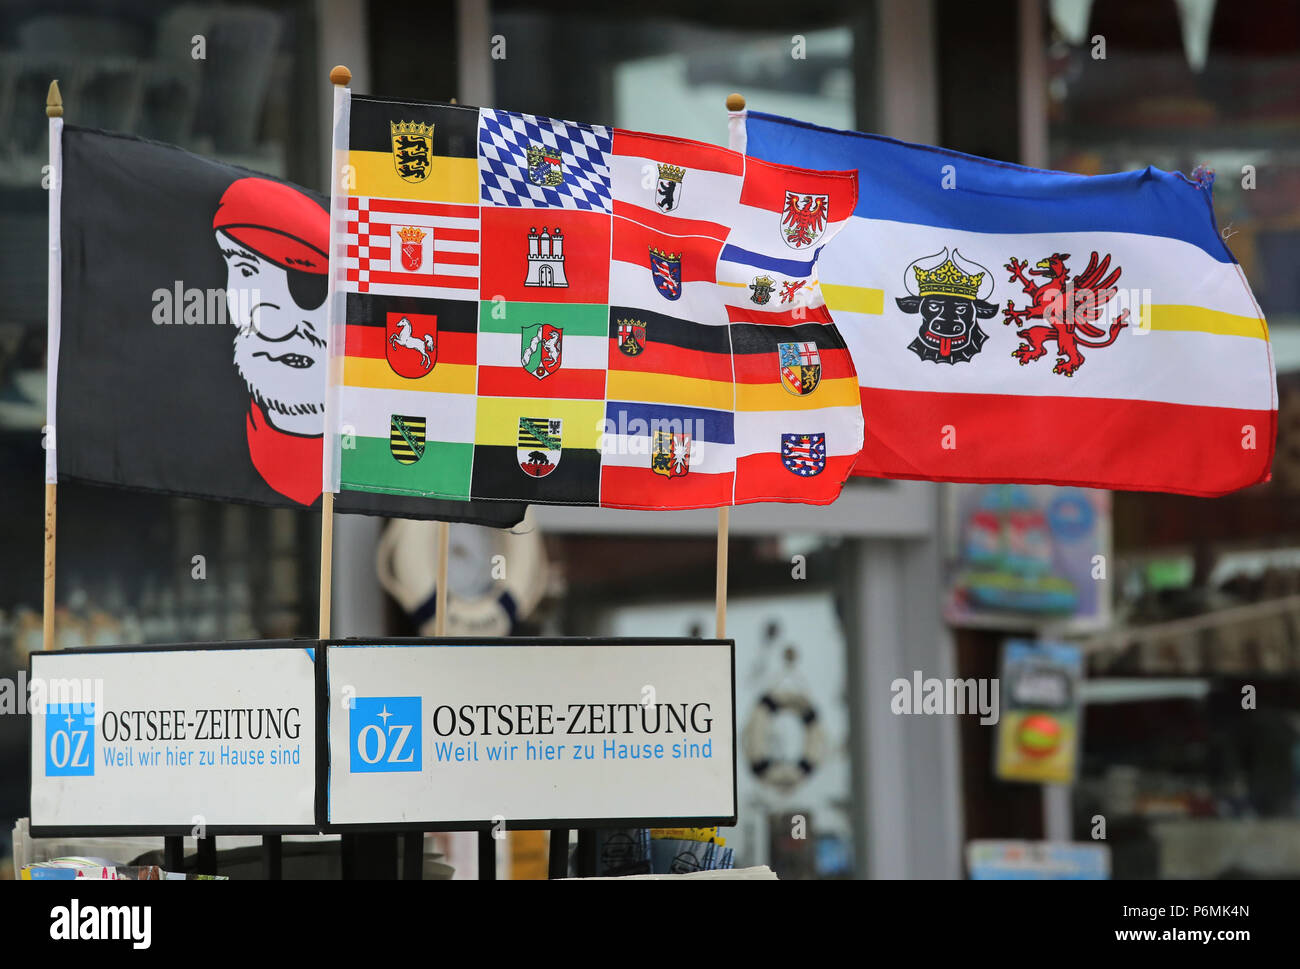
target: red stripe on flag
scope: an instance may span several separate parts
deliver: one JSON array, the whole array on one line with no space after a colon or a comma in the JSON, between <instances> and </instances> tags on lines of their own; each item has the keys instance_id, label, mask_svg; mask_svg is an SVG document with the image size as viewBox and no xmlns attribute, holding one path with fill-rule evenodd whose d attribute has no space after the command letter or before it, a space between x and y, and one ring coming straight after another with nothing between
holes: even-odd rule
<instances>
[{"instance_id":1,"label":"red stripe on flag","mask_svg":"<svg viewBox=\"0 0 1300 969\"><path fill-rule=\"evenodd\" d=\"M416 286L449 289L478 290L478 281L477 276L411 273L378 270L371 268L368 282L408 286Z\"/></svg>"},{"instance_id":2,"label":"red stripe on flag","mask_svg":"<svg viewBox=\"0 0 1300 969\"><path fill-rule=\"evenodd\" d=\"M479 220L479 207L475 205L462 205L446 203L377 198L370 198L369 203L369 210L372 214L377 212L411 215L438 216Z\"/></svg>"},{"instance_id":3,"label":"red stripe on flag","mask_svg":"<svg viewBox=\"0 0 1300 969\"><path fill-rule=\"evenodd\" d=\"M601 507L643 509L684 509L730 505L734 473L707 474L697 471L689 471L684 475L672 478L641 468L605 465L601 472Z\"/></svg>"},{"instance_id":4,"label":"red stripe on flag","mask_svg":"<svg viewBox=\"0 0 1300 969\"><path fill-rule=\"evenodd\" d=\"M689 235L704 235L714 239L723 240L727 238L730 229L720 224L702 220L690 220L663 213L656 209L636 205L626 202L615 200L613 204L613 215L640 222L652 229L672 236Z\"/></svg>"},{"instance_id":5,"label":"red stripe on flag","mask_svg":"<svg viewBox=\"0 0 1300 969\"><path fill-rule=\"evenodd\" d=\"M1274 450L1277 412L1141 401L1092 398L932 393L861 388L867 436L853 474L864 476L983 483L1038 483L1139 491L1163 491L1209 497L1221 495L1268 479ZM1255 450L1242 448L1250 427L1254 427ZM953 446L944 449L945 435Z\"/></svg>"},{"instance_id":6,"label":"red stripe on flag","mask_svg":"<svg viewBox=\"0 0 1300 969\"><path fill-rule=\"evenodd\" d=\"M744 168L744 158L740 153L715 146L658 135L614 129L612 141L612 153L616 155L642 157L692 170L707 170L724 174L740 175Z\"/></svg>"},{"instance_id":7,"label":"red stripe on flag","mask_svg":"<svg viewBox=\"0 0 1300 969\"><path fill-rule=\"evenodd\" d=\"M617 338L611 338L610 343L609 369L613 371L647 373L691 377L731 382L733 357L728 354L683 348L675 345L659 342L649 343L644 351L634 356L621 352ZM769 375L768 381L777 379L774 369Z\"/></svg>"},{"instance_id":8,"label":"red stripe on flag","mask_svg":"<svg viewBox=\"0 0 1300 969\"><path fill-rule=\"evenodd\" d=\"M728 320L732 323L751 323L761 325L784 326L797 326L811 323L820 324L829 324L833 322L827 308L823 305L812 308L794 308L784 311L767 312L741 306L726 305Z\"/></svg>"},{"instance_id":9,"label":"red stripe on flag","mask_svg":"<svg viewBox=\"0 0 1300 969\"><path fill-rule=\"evenodd\" d=\"M346 326L345 355L352 357L387 358L388 332L384 326L353 325ZM475 333L440 331L436 338L436 350L437 364L475 364L477 359L477 337Z\"/></svg>"},{"instance_id":10,"label":"red stripe on flag","mask_svg":"<svg viewBox=\"0 0 1300 969\"><path fill-rule=\"evenodd\" d=\"M559 370L540 380L520 367L494 366L480 366L478 372L478 395L483 396L512 397L529 397L553 399L604 399L605 371L588 369L568 369L562 366Z\"/></svg>"},{"instance_id":11,"label":"red stripe on flag","mask_svg":"<svg viewBox=\"0 0 1300 969\"><path fill-rule=\"evenodd\" d=\"M805 477L795 474L786 468L779 453L764 453L740 457L737 462L736 503L763 501L776 501L826 504L834 501L853 468L855 455L827 455L825 467L817 476Z\"/></svg>"},{"instance_id":12,"label":"red stripe on flag","mask_svg":"<svg viewBox=\"0 0 1300 969\"><path fill-rule=\"evenodd\" d=\"M650 272L650 247L655 248L668 254L680 257L682 282L716 282L716 263L723 243L713 239L696 236L681 238L666 235L616 216L613 221L613 242L611 255L613 259L634 264Z\"/></svg>"},{"instance_id":13,"label":"red stripe on flag","mask_svg":"<svg viewBox=\"0 0 1300 969\"><path fill-rule=\"evenodd\" d=\"M778 352L735 354L735 379L741 383L763 384L776 382L779 378L780 366ZM819 348L819 354L822 380L857 376L847 349Z\"/></svg>"},{"instance_id":14,"label":"red stripe on flag","mask_svg":"<svg viewBox=\"0 0 1300 969\"><path fill-rule=\"evenodd\" d=\"M828 220L839 222L847 219L855 209L858 193L856 171L820 172L767 162L748 156L740 200L742 204L778 212L784 212L787 193L829 196Z\"/></svg>"}]
</instances>

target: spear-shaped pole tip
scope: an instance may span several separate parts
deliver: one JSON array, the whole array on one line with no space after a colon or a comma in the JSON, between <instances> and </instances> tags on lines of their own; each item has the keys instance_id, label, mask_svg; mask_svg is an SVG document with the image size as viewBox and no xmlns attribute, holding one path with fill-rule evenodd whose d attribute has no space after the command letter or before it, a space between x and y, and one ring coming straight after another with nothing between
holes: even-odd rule
<instances>
[{"instance_id":1,"label":"spear-shaped pole tip","mask_svg":"<svg viewBox=\"0 0 1300 969\"><path fill-rule=\"evenodd\" d=\"M57 79L51 81L48 91L46 106L46 113L48 118L62 117L63 113L63 104L59 88Z\"/></svg>"}]
</instances>

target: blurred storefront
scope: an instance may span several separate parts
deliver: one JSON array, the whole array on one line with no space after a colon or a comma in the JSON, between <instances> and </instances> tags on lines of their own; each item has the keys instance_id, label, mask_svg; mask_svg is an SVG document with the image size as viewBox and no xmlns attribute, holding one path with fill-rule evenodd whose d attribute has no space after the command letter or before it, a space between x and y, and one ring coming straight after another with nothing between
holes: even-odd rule
<instances>
[{"instance_id":1,"label":"blurred storefront","mask_svg":"<svg viewBox=\"0 0 1300 969\"><path fill-rule=\"evenodd\" d=\"M952 611L951 593L976 495L960 486L856 479L833 507L751 506L732 511L729 635L736 637L741 825L726 833L741 865L771 864L782 877L962 877L968 840L1088 840L1102 814L1114 877L1300 876L1300 513L1296 511L1300 344L1300 11L1286 0L993 0L985 3L819 0L791 7L768 0L708 5L672 0L631 11L592 1L538 6L513 0L465 0L439 8L411 1L294 0L213 7L176 3L15 2L0 32L0 126L16 134L0 155L0 278L13 295L0 319L0 536L0 676L8 676L39 639L44 313L44 205L40 106L49 76L63 78L68 121L138 133L318 187L324 180L328 65L348 63L357 92L439 98L652 130L726 144L725 94L738 89L759 109L1023 163L1091 174L1139 167L1216 168L1218 217L1270 321L1279 374L1281 429L1273 482L1221 500L1118 493L1098 499L1088 553L1105 556L1104 578L1071 572L1080 624ZM319 516L66 486L60 492L61 643L202 641L314 633ZM515 623L518 634L712 635L715 516L536 508L533 522L549 563L536 608ZM997 677L1003 641L1041 630L1086 647L1078 778L1070 787L1007 782L994 776L994 731L971 716L897 716L889 703L896 678ZM418 619L381 589L375 566L382 521L336 518L335 635L418 632ZM458 525L452 594L470 600L489 591L494 537ZM24 726L0 717L0 777L23 777ZM0 833L24 810L21 786L0 785ZM1075 495L1043 497L1044 515L1079 513ZM191 57L190 36L208 37L207 59ZM1243 687L1254 687L1256 708L1242 708ZM193 556L204 555L206 579L195 579Z\"/></svg>"}]
</instances>

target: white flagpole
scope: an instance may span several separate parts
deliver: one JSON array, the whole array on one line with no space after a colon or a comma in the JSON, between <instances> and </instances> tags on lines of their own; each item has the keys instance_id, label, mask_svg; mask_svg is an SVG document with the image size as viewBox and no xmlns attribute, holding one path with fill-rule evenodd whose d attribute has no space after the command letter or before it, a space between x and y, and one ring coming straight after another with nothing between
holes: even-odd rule
<instances>
[{"instance_id":1,"label":"white flagpole","mask_svg":"<svg viewBox=\"0 0 1300 969\"><path fill-rule=\"evenodd\" d=\"M715 605L715 636L720 639L726 636L726 622L728 574L729 520L730 506L724 506L718 509ZM746 146L745 119L745 98L737 92L727 96L729 148L744 153Z\"/></svg>"},{"instance_id":2,"label":"white flagpole","mask_svg":"<svg viewBox=\"0 0 1300 969\"><path fill-rule=\"evenodd\" d=\"M340 293L336 274L339 268L340 220L344 216L337 204L340 194L339 150L347 148L351 72L346 66L337 65L329 73L334 92L331 137L329 189L330 200L329 261L327 327L328 352L323 439L320 567L319 638L328 640L331 629L331 616L334 496L339 486L337 454L338 436L332 422L337 420L337 366L341 363L343 348L336 329L341 326L343 317L339 312Z\"/></svg>"},{"instance_id":3,"label":"white flagpole","mask_svg":"<svg viewBox=\"0 0 1300 969\"><path fill-rule=\"evenodd\" d=\"M45 487L42 649L47 650L54 648L57 476L56 430L57 382L61 326L61 215L63 106L57 80L52 80L48 90L46 107L49 139L48 231L47 372Z\"/></svg>"}]
</instances>

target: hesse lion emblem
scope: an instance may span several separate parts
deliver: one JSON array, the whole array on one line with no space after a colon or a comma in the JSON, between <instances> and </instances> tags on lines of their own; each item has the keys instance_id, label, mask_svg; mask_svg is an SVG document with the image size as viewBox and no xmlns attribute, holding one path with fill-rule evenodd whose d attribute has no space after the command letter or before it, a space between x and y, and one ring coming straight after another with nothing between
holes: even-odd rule
<instances>
[{"instance_id":1,"label":"hesse lion emblem","mask_svg":"<svg viewBox=\"0 0 1300 969\"><path fill-rule=\"evenodd\" d=\"M409 182L420 182L426 179L429 174L432 156L433 125L420 122L390 122L391 136L395 167L400 177Z\"/></svg>"},{"instance_id":2,"label":"hesse lion emblem","mask_svg":"<svg viewBox=\"0 0 1300 969\"><path fill-rule=\"evenodd\" d=\"M656 430L650 462L651 471L669 477L685 476L689 471L691 442L691 435L687 433L675 433L668 431Z\"/></svg>"},{"instance_id":3,"label":"hesse lion emblem","mask_svg":"<svg viewBox=\"0 0 1300 969\"><path fill-rule=\"evenodd\" d=\"M817 345L812 342L778 344L778 356L782 383L787 391L797 396L805 396L812 393L819 385L821 373L820 355Z\"/></svg>"},{"instance_id":4,"label":"hesse lion emblem","mask_svg":"<svg viewBox=\"0 0 1300 969\"><path fill-rule=\"evenodd\" d=\"M419 461L424 455L426 448L426 421L425 417L402 415L391 415L390 450L393 456L399 463L410 465Z\"/></svg>"},{"instance_id":5,"label":"hesse lion emblem","mask_svg":"<svg viewBox=\"0 0 1300 969\"><path fill-rule=\"evenodd\" d=\"M829 203L829 195L801 195L787 191L782 220L782 232L785 243L790 247L796 249L804 249L815 244L823 235L827 226Z\"/></svg>"},{"instance_id":6,"label":"hesse lion emblem","mask_svg":"<svg viewBox=\"0 0 1300 969\"><path fill-rule=\"evenodd\" d=\"M541 478L551 473L560 462L562 446L562 419L520 417L518 423L517 456L521 470L530 477Z\"/></svg>"},{"instance_id":7,"label":"hesse lion emblem","mask_svg":"<svg viewBox=\"0 0 1300 969\"><path fill-rule=\"evenodd\" d=\"M794 474L804 477L812 477L820 474L826 466L826 444L824 432L813 434L783 434L781 440L781 458L785 467Z\"/></svg>"},{"instance_id":8,"label":"hesse lion emblem","mask_svg":"<svg viewBox=\"0 0 1300 969\"><path fill-rule=\"evenodd\" d=\"M650 246L649 251L650 266L654 283L659 292L668 300L678 300L681 295L681 253L669 253Z\"/></svg>"},{"instance_id":9,"label":"hesse lion emblem","mask_svg":"<svg viewBox=\"0 0 1300 969\"><path fill-rule=\"evenodd\" d=\"M428 374L435 367L437 356L437 317L433 315L387 313L387 329L386 354L390 367L400 376L410 379L418 379Z\"/></svg>"},{"instance_id":10,"label":"hesse lion emblem","mask_svg":"<svg viewBox=\"0 0 1300 969\"><path fill-rule=\"evenodd\" d=\"M562 343L562 329L549 324L537 324L523 327L521 333L521 365L528 372L540 380L557 371L561 365Z\"/></svg>"}]
</instances>

